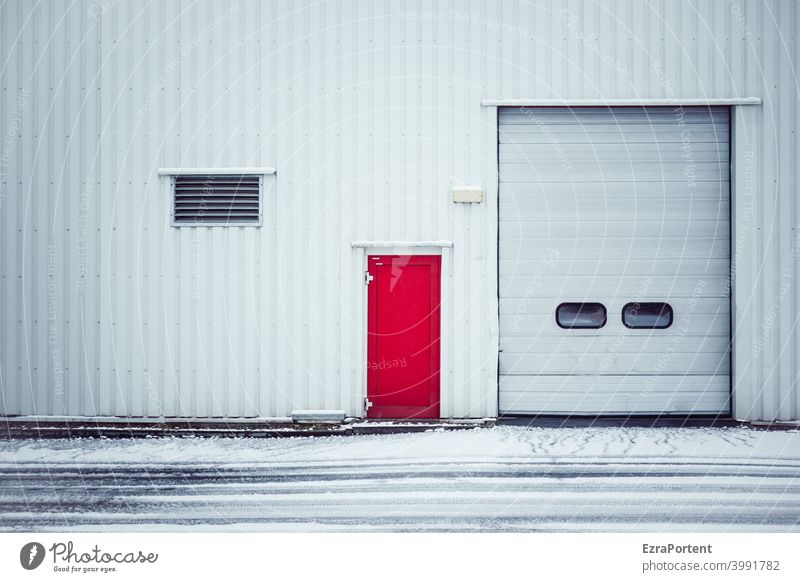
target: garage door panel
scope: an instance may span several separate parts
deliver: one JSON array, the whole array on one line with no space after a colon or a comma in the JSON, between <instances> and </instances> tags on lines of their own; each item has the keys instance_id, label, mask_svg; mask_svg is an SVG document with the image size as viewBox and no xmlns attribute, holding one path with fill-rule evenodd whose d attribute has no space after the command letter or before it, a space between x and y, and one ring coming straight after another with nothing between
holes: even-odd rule
<instances>
[{"instance_id":1,"label":"garage door panel","mask_svg":"<svg viewBox=\"0 0 800 582\"><path fill-rule=\"evenodd\" d=\"M691 183L699 181L716 181L724 164L716 162L685 162L638 163L618 162L579 162L564 154L568 163L543 163L539 162L501 163L499 170L502 181L510 183L527 182L643 182Z\"/></svg>"},{"instance_id":2,"label":"garage door panel","mask_svg":"<svg viewBox=\"0 0 800 582\"><path fill-rule=\"evenodd\" d=\"M546 402L521 402L515 401L512 408L505 408L506 405L510 407L512 403L507 404L508 398L501 398L500 410L501 414L514 415L530 415L545 414L559 416L581 415L588 416L625 416L636 415L645 416L669 414L678 415L688 414L705 415L717 415L719 409L726 405L725 401L720 402L715 398L707 398L693 406L685 405L667 400L663 402L652 400L644 403L640 403L613 398L602 410L598 411L598 405L593 401L574 399L570 401ZM543 414L542 409L548 410Z\"/></svg>"},{"instance_id":3,"label":"garage door panel","mask_svg":"<svg viewBox=\"0 0 800 582\"><path fill-rule=\"evenodd\" d=\"M679 144L684 143L685 136L681 130L670 131L666 129L651 131L649 126L643 126L641 131L627 133L611 131L599 132L589 132L588 128L578 129L565 127L557 132L543 131L524 132L512 127L503 128L499 135L500 143L531 143L550 144L554 147L562 147L571 144L584 144L593 143L599 145L614 143L626 143L630 144L647 143L670 143ZM728 131L714 130L713 126L703 126L702 128L692 129L691 143L713 143L726 144L730 143Z\"/></svg>"},{"instance_id":4,"label":"garage door panel","mask_svg":"<svg viewBox=\"0 0 800 582\"><path fill-rule=\"evenodd\" d=\"M510 391L518 392L529 391L535 393L547 393L554 390L566 393L581 393L589 381L591 386L598 388L603 393L622 393L635 394L643 390L647 393L672 393L678 387L692 393L706 393L727 392L727 375L689 375L685 374L669 375L598 375L587 378L583 376L555 376L538 374L525 376L504 376L501 380Z\"/></svg>"},{"instance_id":5,"label":"garage door panel","mask_svg":"<svg viewBox=\"0 0 800 582\"><path fill-rule=\"evenodd\" d=\"M569 150L567 159L571 162L584 163L588 162L601 163L681 163L686 164L688 160L695 162L704 162L727 163L729 159L728 143L701 143L693 144L689 158L682 143L652 143L650 144L637 144L634 148L627 144L607 144L601 148L593 144L572 144ZM506 143L499 146L499 153L504 162L512 164L517 163L537 164L542 163L563 164L566 153L550 144L528 144Z\"/></svg>"},{"instance_id":6,"label":"garage door panel","mask_svg":"<svg viewBox=\"0 0 800 582\"><path fill-rule=\"evenodd\" d=\"M500 269L511 276L515 273L525 273L544 274L544 271L566 275L574 273L599 274L605 268L613 271L622 275L654 275L665 272L672 273L679 271L684 275L691 276L697 275L718 276L727 276L730 268L730 260L723 258L717 259L677 258L643 259L614 258L606 259L601 266L595 259L583 259L572 257L561 258L554 257L544 265L541 261L514 259L501 259Z\"/></svg>"},{"instance_id":7,"label":"garage door panel","mask_svg":"<svg viewBox=\"0 0 800 582\"><path fill-rule=\"evenodd\" d=\"M555 106L553 107L523 107L515 108L507 107L499 109L499 118L502 124L511 123L516 119L529 124L533 118L550 123L562 122L585 124L590 123L594 120L606 120L600 122L621 124L628 123L654 123L660 120L666 123L674 124L681 121L685 123L708 123L712 121L721 124L728 124L729 110L724 106L689 106L670 108L635 107L611 108L605 106L572 108Z\"/></svg>"},{"instance_id":8,"label":"garage door panel","mask_svg":"<svg viewBox=\"0 0 800 582\"><path fill-rule=\"evenodd\" d=\"M610 414L716 414L729 407L729 376L711 375L689 376L682 375L674 376L664 375L628 376L505 376L500 379L501 390L499 406L501 413L534 414L544 411L549 414L581 415Z\"/></svg>"},{"instance_id":9,"label":"garage door panel","mask_svg":"<svg viewBox=\"0 0 800 582\"><path fill-rule=\"evenodd\" d=\"M725 297L728 292L728 284L725 279L717 277L634 276L614 276L610 274L606 276L589 275L569 277L569 283L565 283L564 276L541 276L501 275L499 281L501 296L506 297L528 297L533 293L540 297L559 297L567 301L595 301L602 298L626 296L634 298L646 290L647 294L664 296Z\"/></svg>"},{"instance_id":10,"label":"garage door panel","mask_svg":"<svg viewBox=\"0 0 800 582\"><path fill-rule=\"evenodd\" d=\"M677 114L668 108L538 109L533 116L528 109L500 109L499 186L500 403L502 412L568 414L720 413L729 410L730 330L729 270L730 236L728 110L699 108ZM667 329L627 329L620 317L625 302L669 301L675 317ZM600 329L563 329L555 323L555 310L561 302L600 302L607 308L607 323Z\"/></svg>"},{"instance_id":11,"label":"garage door panel","mask_svg":"<svg viewBox=\"0 0 800 582\"><path fill-rule=\"evenodd\" d=\"M660 236L693 238L698 237L713 237L721 230L729 233L730 225L726 215L723 219L693 220L689 221L671 218L659 219L594 219L569 220L558 217L547 220L518 221L510 228L504 229L501 235L501 242L510 238L519 238L534 242L543 236L573 237L603 237L611 235L619 237Z\"/></svg>"},{"instance_id":12,"label":"garage door panel","mask_svg":"<svg viewBox=\"0 0 800 582\"><path fill-rule=\"evenodd\" d=\"M517 114L500 114L500 120L504 127L518 125L526 127L534 126L547 127L558 125L565 125L580 128L587 127L587 131L592 131L593 127L586 126L623 127L634 125L661 125L675 127L676 121L676 116L672 114L658 114L650 115L644 118L636 114L615 114L582 112L578 115L567 113L552 113L545 116L525 113ZM683 115L683 121L690 131L696 126L701 125L706 126L710 125L728 130L728 112L716 112L710 115L702 112L692 112Z\"/></svg>"},{"instance_id":13,"label":"garage door panel","mask_svg":"<svg viewBox=\"0 0 800 582\"><path fill-rule=\"evenodd\" d=\"M638 338L642 340L653 335L654 330L636 329L617 329L600 332L589 329L570 330L569 337L577 339L585 338L588 343L594 342L601 338L611 338L615 341L623 342L627 338ZM707 339L709 344L714 346L727 345L730 340L729 331L722 326L718 326L717 333L685 331L675 328L670 328L662 331L663 337L682 342L686 338ZM549 345L552 352L564 337L564 330L548 329L536 334L535 338L540 340ZM518 327L515 331L505 333L507 338L532 339L529 333L522 333Z\"/></svg>"},{"instance_id":14,"label":"garage door panel","mask_svg":"<svg viewBox=\"0 0 800 582\"><path fill-rule=\"evenodd\" d=\"M508 199L500 202L501 222L510 222L513 215L521 217L515 223L521 225L515 231L513 227L503 229L501 236L516 236L517 232L536 235L538 231L532 228L531 221L544 222L551 220L571 220L579 227L585 222L608 220L632 222L638 220L682 220L687 228L691 227L696 220L729 220L729 204L727 200L694 200L688 197L674 197L667 200L641 202L636 200L611 198L554 199L548 200ZM658 227L657 223L647 223L646 226Z\"/></svg>"},{"instance_id":15,"label":"garage door panel","mask_svg":"<svg viewBox=\"0 0 800 582\"><path fill-rule=\"evenodd\" d=\"M669 328L658 330L664 337L677 337L690 334L697 336L715 335L720 336L725 336L729 328L729 317L724 314L677 314L675 323ZM500 326L506 328L505 332L510 335L520 335L527 334L527 337L535 337L541 334L548 334L555 337L562 337L566 330L557 326L554 316L546 317L540 315L520 314L508 314L499 316ZM621 325L621 318L614 314L609 314L609 323L605 324L609 329L604 332L605 326L595 334L587 333L581 334L587 337L597 337L597 335L611 335L615 334L633 337L637 335L645 335L652 334L654 330L630 330ZM569 330L570 334L579 335L577 330ZM555 351L555 344L550 348Z\"/></svg>"},{"instance_id":16,"label":"garage door panel","mask_svg":"<svg viewBox=\"0 0 800 582\"><path fill-rule=\"evenodd\" d=\"M548 389L547 395L529 391L519 392L510 391L504 384L500 396L499 408L502 414L535 414L540 413L568 415L663 414L716 414L729 408L729 392L726 383L717 390L691 391L683 389L667 393L647 392L647 377L643 377L637 382L635 393L613 392L603 396L589 392L559 392L554 384L546 382L542 384Z\"/></svg>"},{"instance_id":17,"label":"garage door panel","mask_svg":"<svg viewBox=\"0 0 800 582\"><path fill-rule=\"evenodd\" d=\"M728 180L714 182L695 182L690 190L688 183L674 182L643 182L639 183L621 182L572 182L548 183L530 182L500 183L500 200L501 204L511 200L522 200L529 199L543 201L563 199L585 199L589 200L610 199L633 201L665 201L680 196L695 200L711 198L718 202L729 198L729 187Z\"/></svg>"},{"instance_id":18,"label":"garage door panel","mask_svg":"<svg viewBox=\"0 0 800 582\"><path fill-rule=\"evenodd\" d=\"M710 120L703 121L699 120L690 127L682 128L673 123L650 123L645 120L637 120L629 119L624 123L618 123L614 120L607 120L603 123L586 124L576 123L558 123L502 124L500 135L558 135L566 133L580 133L593 136L608 134L617 135L623 142L629 135L643 134L662 135L678 132L682 134L682 141L694 141L694 136L698 133L712 132L716 134L728 134L728 125L724 123L715 123ZM666 122L666 117L661 119Z\"/></svg>"},{"instance_id":19,"label":"garage door panel","mask_svg":"<svg viewBox=\"0 0 800 582\"><path fill-rule=\"evenodd\" d=\"M617 334L607 335L599 334L593 337L578 336L572 333L561 330L561 335L533 336L504 336L499 342L501 353L529 353L538 354L553 351L577 354L588 352L597 352L627 354L638 354L647 352L664 353L669 350L686 353L695 353L701 351L707 351L713 353L723 353L728 351L728 343L725 334L714 336L700 336L662 335L660 330L649 330L649 334L638 335L634 334Z\"/></svg>"},{"instance_id":20,"label":"garage door panel","mask_svg":"<svg viewBox=\"0 0 800 582\"><path fill-rule=\"evenodd\" d=\"M730 314L730 307L728 302L720 302L718 298L706 298L694 296L686 297L680 297L652 292L648 289L648 293L621 293L614 298L600 297L594 298L605 306L609 316L621 317L621 311L624 305L629 302L642 302L663 301L668 302L673 309L676 319L686 313L701 314ZM549 315L554 317L556 307L565 300L562 294L552 297L544 297L537 292L535 296L515 297L502 296L499 303L499 314L504 315L526 314L531 315Z\"/></svg>"},{"instance_id":21,"label":"garage door panel","mask_svg":"<svg viewBox=\"0 0 800 582\"><path fill-rule=\"evenodd\" d=\"M726 240L711 238L695 238L687 245L682 237L639 237L635 241L628 237L608 237L599 241L595 238L586 239L582 238L576 239L565 237L543 237L533 244L529 241L515 240L505 240L501 242L501 260L540 260L545 264L555 257L572 257L585 260L626 259L659 259L663 258L676 259L723 259L729 257L730 243Z\"/></svg>"},{"instance_id":22,"label":"garage door panel","mask_svg":"<svg viewBox=\"0 0 800 582\"><path fill-rule=\"evenodd\" d=\"M606 374L649 374L656 370L661 374L715 374L728 369L730 364L727 352L703 352L699 353L670 351L665 354L645 353L635 353L591 352L578 351L573 354L561 349L558 354L504 352L500 354L500 374L522 375L535 374L546 368L550 374L581 374L590 375L599 373Z\"/></svg>"}]
</instances>

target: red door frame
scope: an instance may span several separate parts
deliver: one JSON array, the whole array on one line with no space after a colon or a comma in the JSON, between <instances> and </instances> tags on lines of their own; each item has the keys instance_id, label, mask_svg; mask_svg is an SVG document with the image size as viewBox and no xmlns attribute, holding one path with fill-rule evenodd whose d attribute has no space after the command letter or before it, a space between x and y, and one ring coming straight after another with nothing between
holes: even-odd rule
<instances>
[{"instance_id":1,"label":"red door frame","mask_svg":"<svg viewBox=\"0 0 800 582\"><path fill-rule=\"evenodd\" d=\"M440 418L440 312L441 290L441 255L381 255L367 256L368 272L372 279L368 288L367 388L368 407L366 415L370 418ZM430 275L430 312L422 324L426 326L430 333L426 334L429 368L424 378L411 378L410 390L424 382L427 386L428 399L425 404L404 405L396 403L396 392L392 393L394 404L382 403L381 387L379 383L389 374L401 374L405 371L400 368L379 369L371 363L381 362L378 325L382 306L379 292L378 263L391 268L393 273L407 266L428 266ZM421 323L412 322L412 328Z\"/></svg>"}]
</instances>

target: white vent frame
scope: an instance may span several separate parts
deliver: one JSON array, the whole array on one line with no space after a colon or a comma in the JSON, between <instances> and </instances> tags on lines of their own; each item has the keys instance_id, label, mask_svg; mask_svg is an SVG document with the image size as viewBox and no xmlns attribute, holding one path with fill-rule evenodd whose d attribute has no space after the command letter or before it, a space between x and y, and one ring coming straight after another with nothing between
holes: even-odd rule
<instances>
[{"instance_id":1,"label":"white vent frame","mask_svg":"<svg viewBox=\"0 0 800 582\"><path fill-rule=\"evenodd\" d=\"M254 227L259 228L263 225L264 189L264 176L276 174L274 168L258 168L239 167L235 168L159 168L159 175L169 176L170 226L177 228L188 227ZM231 221L227 222L209 221L195 221L191 222L177 221L175 216L176 190L177 177L194 176L200 177L219 176L258 177L258 221Z\"/></svg>"}]
</instances>

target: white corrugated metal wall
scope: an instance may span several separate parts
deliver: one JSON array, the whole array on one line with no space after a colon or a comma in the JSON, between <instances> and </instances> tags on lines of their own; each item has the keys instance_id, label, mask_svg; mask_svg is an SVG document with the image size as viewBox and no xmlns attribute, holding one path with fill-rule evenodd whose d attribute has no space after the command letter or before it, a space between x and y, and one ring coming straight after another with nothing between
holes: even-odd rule
<instances>
[{"instance_id":1,"label":"white corrugated metal wall","mask_svg":"<svg viewBox=\"0 0 800 582\"><path fill-rule=\"evenodd\" d=\"M496 413L497 318L496 297L496 109L480 106L483 98L697 98L757 96L764 104L734 111L734 410L739 419L787 419L800 417L797 261L799 212L795 191L798 181L798 5L794 2L530 2L447 1L431 9L421 2L211 2L138 3L125 0L12 2L0 6L3 150L0 159L1 289L0 374L3 413L216 416L281 416L296 408L339 408L360 415L363 390L358 312L362 309L360 253L349 246L352 240L452 240L452 327L442 369L452 377L452 397L442 404L446 416L482 416ZM175 229L169 226L169 182L156 174L160 166L276 166L278 174L268 178L264 228ZM487 203L455 206L449 198L452 184L484 186Z\"/></svg>"}]
</instances>

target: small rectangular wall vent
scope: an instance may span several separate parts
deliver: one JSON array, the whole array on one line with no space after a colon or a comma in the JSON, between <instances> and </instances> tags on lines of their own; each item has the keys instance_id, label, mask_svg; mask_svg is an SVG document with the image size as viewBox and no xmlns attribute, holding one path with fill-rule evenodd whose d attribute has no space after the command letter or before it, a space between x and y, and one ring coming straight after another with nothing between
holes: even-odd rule
<instances>
[{"instance_id":1,"label":"small rectangular wall vent","mask_svg":"<svg viewBox=\"0 0 800 582\"><path fill-rule=\"evenodd\" d=\"M227 226L248 225L261 225L261 175L178 175L173 178L174 182L173 211L173 224L177 226L206 225L223 225Z\"/></svg>"}]
</instances>

